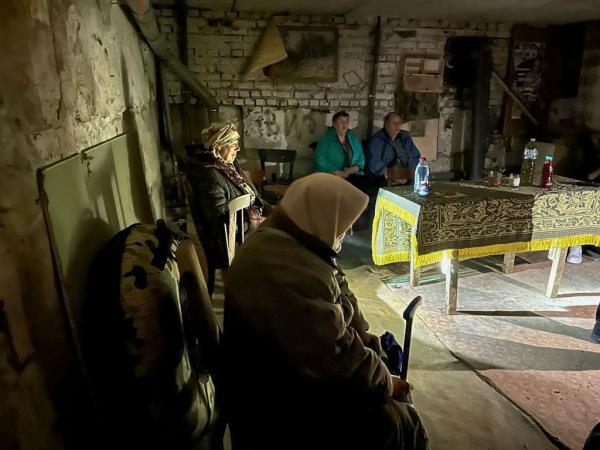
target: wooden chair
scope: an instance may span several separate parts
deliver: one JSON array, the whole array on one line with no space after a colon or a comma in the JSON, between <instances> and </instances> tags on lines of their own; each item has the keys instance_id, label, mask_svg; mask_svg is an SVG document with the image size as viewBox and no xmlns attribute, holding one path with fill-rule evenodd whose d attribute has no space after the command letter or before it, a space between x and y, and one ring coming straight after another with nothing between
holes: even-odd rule
<instances>
[{"instance_id":1,"label":"wooden chair","mask_svg":"<svg viewBox=\"0 0 600 450\"><path fill-rule=\"evenodd\" d=\"M251 194L245 194L230 200L227 207L228 213L228 221L225 225L225 233L229 265L231 263L235 254L236 240L236 234L239 230L240 236L240 240L243 244L244 238L244 210L251 205ZM238 214L240 219L238 224Z\"/></svg>"},{"instance_id":2,"label":"wooden chair","mask_svg":"<svg viewBox=\"0 0 600 450\"><path fill-rule=\"evenodd\" d=\"M388 186L392 186L392 180L399 179L404 179L408 181L408 185L413 180L414 176L414 171L408 168L403 168L396 166L385 169L384 174Z\"/></svg>"},{"instance_id":3,"label":"wooden chair","mask_svg":"<svg viewBox=\"0 0 600 450\"><path fill-rule=\"evenodd\" d=\"M292 181L293 176L294 164L297 153L295 150L279 149L259 149L258 152L262 171L266 174L266 163L276 163L278 166L278 170L284 164L288 164L289 168L287 172L287 175L280 178L276 178L271 185L266 179L263 188L263 192L265 199L271 203L276 203L280 200L288 186Z\"/></svg>"},{"instance_id":4,"label":"wooden chair","mask_svg":"<svg viewBox=\"0 0 600 450\"><path fill-rule=\"evenodd\" d=\"M459 171L447 171L443 172L432 172L430 175L430 179L433 181L455 181L460 180L464 178L464 174Z\"/></svg>"}]
</instances>

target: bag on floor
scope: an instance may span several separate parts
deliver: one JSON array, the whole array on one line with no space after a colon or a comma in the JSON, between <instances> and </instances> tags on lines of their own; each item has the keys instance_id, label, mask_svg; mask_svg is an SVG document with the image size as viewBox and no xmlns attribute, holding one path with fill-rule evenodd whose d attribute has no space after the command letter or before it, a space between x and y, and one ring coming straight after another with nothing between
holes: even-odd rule
<instances>
[{"instance_id":1,"label":"bag on floor","mask_svg":"<svg viewBox=\"0 0 600 450\"><path fill-rule=\"evenodd\" d=\"M164 449L221 448L223 427L215 397L214 374L219 333L193 244L182 235L169 229L160 219L155 225L133 225L114 236L98 255L91 270L84 314L84 344L83 351L96 397L103 438L124 448Z\"/></svg>"}]
</instances>

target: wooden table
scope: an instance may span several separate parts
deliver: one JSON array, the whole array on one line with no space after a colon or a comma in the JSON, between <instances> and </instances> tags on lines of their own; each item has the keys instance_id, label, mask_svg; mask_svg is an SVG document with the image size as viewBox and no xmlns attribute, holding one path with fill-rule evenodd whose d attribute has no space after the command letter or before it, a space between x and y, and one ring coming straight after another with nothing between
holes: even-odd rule
<instances>
[{"instance_id":1,"label":"wooden table","mask_svg":"<svg viewBox=\"0 0 600 450\"><path fill-rule=\"evenodd\" d=\"M440 263L446 276L447 311L450 315L457 311L459 261L489 255L504 255L504 273L511 273L514 269L515 253L544 250L549 250L549 257L553 262L546 295L553 298L557 296L569 245L600 245L600 188L583 186L562 180L549 190L533 187L510 188L506 187L491 188L481 183L433 183L429 197L419 197L406 187L383 188L379 190L373 227L372 243L373 259L377 265L406 261L410 261L410 284L417 287L420 282L420 268L426 265Z\"/></svg>"}]
</instances>

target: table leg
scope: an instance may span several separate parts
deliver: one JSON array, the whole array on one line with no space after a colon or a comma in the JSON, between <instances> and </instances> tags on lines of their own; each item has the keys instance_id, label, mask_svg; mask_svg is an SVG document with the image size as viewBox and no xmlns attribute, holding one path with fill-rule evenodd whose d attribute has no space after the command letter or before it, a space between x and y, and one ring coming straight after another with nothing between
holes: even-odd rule
<instances>
[{"instance_id":1,"label":"table leg","mask_svg":"<svg viewBox=\"0 0 600 450\"><path fill-rule=\"evenodd\" d=\"M546 296L550 298L555 298L557 297L560 284L565 265L568 247L563 248L554 248L549 251L549 258L553 260L549 279L546 291Z\"/></svg>"},{"instance_id":2,"label":"table leg","mask_svg":"<svg viewBox=\"0 0 600 450\"><path fill-rule=\"evenodd\" d=\"M447 310L447 314L455 314L457 311L457 296L458 282L459 264L459 260L456 252L452 252L450 259L448 262L446 274L446 288Z\"/></svg>"},{"instance_id":3,"label":"table leg","mask_svg":"<svg viewBox=\"0 0 600 450\"><path fill-rule=\"evenodd\" d=\"M416 260L415 256L414 251L411 250L410 267L410 283L411 287L418 287L420 284L420 268L415 267L415 260Z\"/></svg>"},{"instance_id":4,"label":"table leg","mask_svg":"<svg viewBox=\"0 0 600 450\"><path fill-rule=\"evenodd\" d=\"M508 253L504 255L503 269L503 273L507 274L514 273L515 254L513 253Z\"/></svg>"}]
</instances>

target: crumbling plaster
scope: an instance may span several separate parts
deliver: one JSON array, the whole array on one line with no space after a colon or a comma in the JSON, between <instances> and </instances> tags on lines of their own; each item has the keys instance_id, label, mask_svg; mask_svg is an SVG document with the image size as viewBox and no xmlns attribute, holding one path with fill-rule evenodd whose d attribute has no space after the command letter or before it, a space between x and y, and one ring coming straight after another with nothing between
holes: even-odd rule
<instances>
[{"instance_id":1,"label":"crumbling plaster","mask_svg":"<svg viewBox=\"0 0 600 450\"><path fill-rule=\"evenodd\" d=\"M55 409L61 409L50 401L65 394L65 374L73 366L74 355L55 282L51 252L37 186L36 171L40 168L126 132L138 134L146 179L154 215L163 216L163 207L155 98L154 59L149 49L142 43L120 7L109 0L7 0L0 3L0 45L3 49L3 61L0 69L0 253L3 268L10 266L13 276L3 279L0 294L14 342L20 361L27 361L25 368L17 368L2 356L0 362L0 417L14 417L15 426L1 427L23 448L59 448L61 440L56 436ZM3 328L0 332L0 355L8 354L10 343Z\"/></svg>"}]
</instances>

